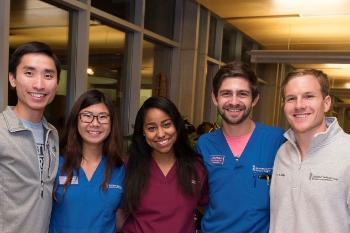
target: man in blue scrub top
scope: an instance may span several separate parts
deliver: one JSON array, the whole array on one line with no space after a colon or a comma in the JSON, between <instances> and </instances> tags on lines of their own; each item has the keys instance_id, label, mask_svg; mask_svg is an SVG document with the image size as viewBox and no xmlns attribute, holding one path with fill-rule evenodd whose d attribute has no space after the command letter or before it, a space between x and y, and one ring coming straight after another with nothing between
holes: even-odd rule
<instances>
[{"instance_id":1,"label":"man in blue scrub top","mask_svg":"<svg viewBox=\"0 0 350 233\"><path fill-rule=\"evenodd\" d=\"M258 83L256 75L247 65L240 62L232 62L222 67L215 76L213 82L212 99L223 120L222 127L213 132L204 135L199 138L197 146L198 151L202 156L208 172L209 202L201 223L202 233L216 233L269 232L269 187L275 155L280 145L284 142L283 129L267 126L253 121L250 117L250 113L259 100Z\"/></svg>"}]
</instances>

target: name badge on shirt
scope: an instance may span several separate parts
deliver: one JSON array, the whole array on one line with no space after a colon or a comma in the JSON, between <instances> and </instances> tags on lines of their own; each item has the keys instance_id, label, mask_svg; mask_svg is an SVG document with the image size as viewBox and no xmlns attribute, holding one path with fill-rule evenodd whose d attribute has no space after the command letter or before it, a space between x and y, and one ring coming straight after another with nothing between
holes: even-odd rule
<instances>
[{"instance_id":1,"label":"name badge on shirt","mask_svg":"<svg viewBox=\"0 0 350 233\"><path fill-rule=\"evenodd\" d=\"M259 167L253 164L252 169L254 181L254 187L256 187L256 185L257 179L261 180L265 180L268 187L270 184L271 178L272 176L273 168L265 167Z\"/></svg>"},{"instance_id":2,"label":"name badge on shirt","mask_svg":"<svg viewBox=\"0 0 350 233\"><path fill-rule=\"evenodd\" d=\"M67 176L59 176L59 183L60 185L64 185L67 179ZM71 182L71 184L78 184L78 178L77 176L73 176Z\"/></svg>"},{"instance_id":3,"label":"name badge on shirt","mask_svg":"<svg viewBox=\"0 0 350 233\"><path fill-rule=\"evenodd\" d=\"M222 166L224 164L224 160L225 156L223 155L210 155L209 162L210 164L218 166Z\"/></svg>"},{"instance_id":4,"label":"name badge on shirt","mask_svg":"<svg viewBox=\"0 0 350 233\"><path fill-rule=\"evenodd\" d=\"M122 190L122 186L115 184L109 184L108 187L110 189L117 189Z\"/></svg>"}]
</instances>

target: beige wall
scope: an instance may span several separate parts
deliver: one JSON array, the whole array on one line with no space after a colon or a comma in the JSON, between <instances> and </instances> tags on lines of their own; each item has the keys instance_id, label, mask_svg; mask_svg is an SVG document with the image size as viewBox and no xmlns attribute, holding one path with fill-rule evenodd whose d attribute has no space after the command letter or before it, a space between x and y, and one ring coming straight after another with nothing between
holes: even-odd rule
<instances>
[{"instance_id":1,"label":"beige wall","mask_svg":"<svg viewBox=\"0 0 350 233\"><path fill-rule=\"evenodd\" d=\"M266 82L261 84L259 88L260 92L260 98L258 103L255 107L253 113L253 118L257 121L265 124L286 127L286 125L281 106L282 106L280 88L280 84L283 79L285 69L284 65L274 64L258 64L256 71L259 78Z\"/></svg>"}]
</instances>

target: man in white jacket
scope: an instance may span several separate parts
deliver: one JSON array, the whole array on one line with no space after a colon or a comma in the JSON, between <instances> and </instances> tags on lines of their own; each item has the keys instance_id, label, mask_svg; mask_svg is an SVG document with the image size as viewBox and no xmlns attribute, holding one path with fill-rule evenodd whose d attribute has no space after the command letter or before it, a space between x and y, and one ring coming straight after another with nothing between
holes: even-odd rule
<instances>
[{"instance_id":1,"label":"man in white jacket","mask_svg":"<svg viewBox=\"0 0 350 233\"><path fill-rule=\"evenodd\" d=\"M288 74L282 85L282 90L284 102L284 112L291 128L284 135L287 140L280 148L275 159L270 195L271 216L270 233L286 233L290 232L301 233L350 233L350 146L350 136L343 131L334 117L326 117L325 115L331 108L331 98L329 94L329 84L327 76L322 71L310 69L311 70L296 70Z\"/></svg>"},{"instance_id":2,"label":"man in white jacket","mask_svg":"<svg viewBox=\"0 0 350 233\"><path fill-rule=\"evenodd\" d=\"M9 65L9 80L11 87L16 89L17 103L14 107L8 106L0 115L0 233L47 233L49 224L52 204L52 191L58 165L58 134L54 126L48 123L43 115L45 108L54 99L58 83L61 67L60 63L49 46L41 42L30 42L20 46L12 53Z\"/></svg>"}]
</instances>

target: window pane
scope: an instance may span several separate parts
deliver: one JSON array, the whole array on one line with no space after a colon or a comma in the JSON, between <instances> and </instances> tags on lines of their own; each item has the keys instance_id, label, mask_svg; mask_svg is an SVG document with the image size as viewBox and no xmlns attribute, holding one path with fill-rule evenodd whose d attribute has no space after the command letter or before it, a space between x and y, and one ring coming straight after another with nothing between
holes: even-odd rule
<instances>
[{"instance_id":1,"label":"window pane","mask_svg":"<svg viewBox=\"0 0 350 233\"><path fill-rule=\"evenodd\" d=\"M162 35L171 39L173 38L174 23L175 11L175 5L176 1L174 0L158 1L160 0L146 0L145 5L145 20L144 24L145 28L158 34Z\"/></svg>"},{"instance_id":2,"label":"window pane","mask_svg":"<svg viewBox=\"0 0 350 233\"><path fill-rule=\"evenodd\" d=\"M104 11L118 17L129 21L134 22L134 17L135 5L134 7L135 1L133 0L91 0L91 5L94 7Z\"/></svg>"},{"instance_id":3,"label":"window pane","mask_svg":"<svg viewBox=\"0 0 350 233\"><path fill-rule=\"evenodd\" d=\"M116 110L119 116L121 106L121 84L124 55L125 39L125 33L117 29L105 25L100 22L96 24L97 20L91 20L89 32L89 59L88 80L88 89L97 89L101 91L111 98L116 107Z\"/></svg>"},{"instance_id":4,"label":"window pane","mask_svg":"<svg viewBox=\"0 0 350 233\"><path fill-rule=\"evenodd\" d=\"M247 53L249 52L253 49L253 45L254 45L253 41L251 41L251 40L247 38L243 38L242 51L242 61L248 64L250 63L250 55Z\"/></svg>"},{"instance_id":5,"label":"window pane","mask_svg":"<svg viewBox=\"0 0 350 233\"><path fill-rule=\"evenodd\" d=\"M221 60L226 63L234 60L235 58L236 39L237 33L231 28L227 26L225 26L223 31L223 35L222 52L222 58Z\"/></svg>"},{"instance_id":6,"label":"window pane","mask_svg":"<svg viewBox=\"0 0 350 233\"><path fill-rule=\"evenodd\" d=\"M211 97L212 89L212 81L214 76L215 76L219 69L219 65L217 64L212 63L208 61L207 64L207 72L205 88L205 92L204 111L204 121L208 121L213 123L217 121L217 111L215 106L212 102L212 95Z\"/></svg>"},{"instance_id":7,"label":"window pane","mask_svg":"<svg viewBox=\"0 0 350 233\"><path fill-rule=\"evenodd\" d=\"M46 108L45 115L50 123L52 123L61 133L65 119L66 94L67 88L67 65L68 31L68 22L69 14L68 12L57 7L38 0L11 0L10 25L10 54L21 44L32 41L39 41L47 43L58 57L62 64L62 68L59 85L53 102ZM14 90L10 89L8 98L9 100L9 105L15 105L17 102L17 97Z\"/></svg>"},{"instance_id":8,"label":"window pane","mask_svg":"<svg viewBox=\"0 0 350 233\"><path fill-rule=\"evenodd\" d=\"M141 80L140 101L141 105L149 96L168 96L168 80L170 71L171 55L171 48L164 46L160 44L144 40L143 43L143 54L141 72Z\"/></svg>"},{"instance_id":9,"label":"window pane","mask_svg":"<svg viewBox=\"0 0 350 233\"><path fill-rule=\"evenodd\" d=\"M216 30L217 23L217 19L215 17L211 16L210 20L209 35L208 53L208 56L218 59L216 56L215 51L215 46L216 40L215 42L216 37L216 33L217 29Z\"/></svg>"},{"instance_id":10,"label":"window pane","mask_svg":"<svg viewBox=\"0 0 350 233\"><path fill-rule=\"evenodd\" d=\"M142 60L141 75L141 79L140 100L140 107L146 99L152 96L153 75L154 73L154 54L155 44L152 43L148 41L144 40L143 43L143 55Z\"/></svg>"}]
</instances>

